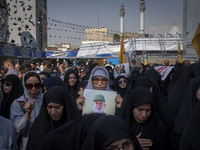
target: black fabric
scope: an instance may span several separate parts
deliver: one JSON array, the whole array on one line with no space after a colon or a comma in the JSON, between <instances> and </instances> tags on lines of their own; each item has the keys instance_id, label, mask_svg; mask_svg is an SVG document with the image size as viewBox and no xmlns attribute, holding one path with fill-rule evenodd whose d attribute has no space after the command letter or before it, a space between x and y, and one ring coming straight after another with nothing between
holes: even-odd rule
<instances>
[{"instance_id":1,"label":"black fabric","mask_svg":"<svg viewBox=\"0 0 200 150\"><path fill-rule=\"evenodd\" d=\"M194 113L190 119L188 118L189 119L187 125L186 125L182 135L180 143L180 147L179 150L199 150L200 148L200 144L199 140L200 134L200 118L199 120L200 112L200 105L198 102L197 106L198 104L197 108Z\"/></svg>"},{"instance_id":2,"label":"black fabric","mask_svg":"<svg viewBox=\"0 0 200 150\"><path fill-rule=\"evenodd\" d=\"M67 71L65 75L64 80L67 90L71 95L73 100L75 101L75 98L76 100L79 96L77 92L78 92L78 86L77 86L79 82L77 73L73 70L71 69L67 70ZM75 86L71 87L69 84L69 76L71 73L75 74L75 76L77 80Z\"/></svg>"},{"instance_id":3,"label":"black fabric","mask_svg":"<svg viewBox=\"0 0 200 150\"><path fill-rule=\"evenodd\" d=\"M6 118L9 119L10 115L10 107L14 100L18 98L24 94L24 90L21 82L19 78L17 78L19 77L13 74L9 74L11 75L7 75L3 80L2 83L6 82L4 81L11 82L12 84L12 88L10 92L9 93L5 93L3 87L3 83L2 86L3 99L1 103L0 114Z\"/></svg>"},{"instance_id":4,"label":"black fabric","mask_svg":"<svg viewBox=\"0 0 200 150\"><path fill-rule=\"evenodd\" d=\"M51 88L52 87L57 86L66 87L64 81L59 77L50 77L46 79L42 84L43 86L47 87L47 90Z\"/></svg>"},{"instance_id":5,"label":"black fabric","mask_svg":"<svg viewBox=\"0 0 200 150\"><path fill-rule=\"evenodd\" d=\"M130 124L132 129L135 133L137 136L141 131L141 138L145 138L149 139L153 142L153 146L149 149L152 150L163 150L168 148L167 145L169 141L168 132L167 134L166 129L162 121L158 115L156 113L154 107L153 109L154 98L152 94L149 89L142 87L138 87L134 89L127 99L122 111L120 112L119 116L123 119ZM143 123L137 123L133 115L133 109L138 106L142 105L144 104L149 104L152 106L151 109L151 113L148 119Z\"/></svg>"},{"instance_id":6,"label":"black fabric","mask_svg":"<svg viewBox=\"0 0 200 150\"><path fill-rule=\"evenodd\" d=\"M89 130L81 150L105 150L106 146L107 147L114 142L121 139L128 138L132 140L135 146L134 147L135 150L137 150L141 149L141 148L136 138L133 133L132 133L130 128L127 123L123 121L123 120L116 116L107 115L109 116L104 116L102 117L97 119L92 125Z\"/></svg>"},{"instance_id":7,"label":"black fabric","mask_svg":"<svg viewBox=\"0 0 200 150\"><path fill-rule=\"evenodd\" d=\"M183 101L180 107L180 110L175 120L175 123L174 128L172 134L172 145L174 150L177 149L178 149L182 133L185 127L185 126L188 122L188 118L191 118L199 103L199 101L196 96L196 93L198 89L200 86L200 76L197 76L191 80L189 85L184 95Z\"/></svg>"},{"instance_id":8,"label":"black fabric","mask_svg":"<svg viewBox=\"0 0 200 150\"><path fill-rule=\"evenodd\" d=\"M47 72L42 71L42 72L39 73L39 75L44 75L48 78L52 76Z\"/></svg>"},{"instance_id":9,"label":"black fabric","mask_svg":"<svg viewBox=\"0 0 200 150\"><path fill-rule=\"evenodd\" d=\"M179 79L176 83L174 87L171 91L168 97L168 102L170 109L170 111L172 114L173 119L175 119L179 111L180 106L182 102L184 95L185 92L192 78L193 78L199 75L200 73L200 63L194 63L187 67Z\"/></svg>"},{"instance_id":10,"label":"black fabric","mask_svg":"<svg viewBox=\"0 0 200 150\"><path fill-rule=\"evenodd\" d=\"M27 146L27 150L34 150L38 148L42 141L48 133L56 129L61 126L65 123L81 115L79 113L77 109L77 108L72 101L70 97L70 95L66 90L65 88L58 86L57 86L50 88L45 94L43 100L43 102L41 110L38 116L35 120L32 126L28 142ZM63 112L61 117L59 121L53 121L49 115L47 111L47 106L50 102L63 105Z\"/></svg>"},{"instance_id":11,"label":"black fabric","mask_svg":"<svg viewBox=\"0 0 200 150\"><path fill-rule=\"evenodd\" d=\"M52 132L48 135L45 138L39 148L39 150L81 150L82 145L84 141L88 131L94 121L100 117L105 116L102 114L98 113L94 113L92 114L91 114L79 117L67 123L58 129Z\"/></svg>"},{"instance_id":12,"label":"black fabric","mask_svg":"<svg viewBox=\"0 0 200 150\"><path fill-rule=\"evenodd\" d=\"M181 75L187 67L188 66L181 66L183 67L174 68L174 74L172 79L166 87L166 89L168 93L169 95L171 91L172 90L176 83L179 79Z\"/></svg>"},{"instance_id":13,"label":"black fabric","mask_svg":"<svg viewBox=\"0 0 200 150\"><path fill-rule=\"evenodd\" d=\"M160 74L153 68L151 68L147 70L143 73L143 75L148 77L151 81L151 82L153 89L152 94L153 92L154 100L154 108L156 112L160 117L164 123L164 124L168 131L169 133L172 129L174 124L172 115L170 111L170 109L168 103L168 94L164 87L163 80L162 82Z\"/></svg>"},{"instance_id":14,"label":"black fabric","mask_svg":"<svg viewBox=\"0 0 200 150\"><path fill-rule=\"evenodd\" d=\"M118 82L121 78L125 78L123 79L126 80L126 86L127 84L128 85L126 77L122 75L120 75L116 78L115 83L115 89L114 89L117 93L118 95L119 93L122 98L126 95L126 90L127 86L125 88L121 88L118 83Z\"/></svg>"}]
</instances>

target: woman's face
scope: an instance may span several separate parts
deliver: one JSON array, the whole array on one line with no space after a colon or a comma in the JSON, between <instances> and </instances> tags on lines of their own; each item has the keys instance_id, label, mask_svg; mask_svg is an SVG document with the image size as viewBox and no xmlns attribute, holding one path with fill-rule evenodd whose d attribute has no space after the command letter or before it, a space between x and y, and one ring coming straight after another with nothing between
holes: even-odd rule
<instances>
[{"instance_id":1,"label":"woman's face","mask_svg":"<svg viewBox=\"0 0 200 150\"><path fill-rule=\"evenodd\" d=\"M134 108L133 111L133 115L137 123L144 123L149 117L151 113L151 105L149 104L142 104L144 105L140 105Z\"/></svg>"},{"instance_id":2,"label":"woman's face","mask_svg":"<svg viewBox=\"0 0 200 150\"><path fill-rule=\"evenodd\" d=\"M39 96L41 84L38 78L34 76L32 76L28 78L25 83L25 86L28 93L32 98L35 98L38 94Z\"/></svg>"},{"instance_id":3,"label":"woman's face","mask_svg":"<svg viewBox=\"0 0 200 150\"><path fill-rule=\"evenodd\" d=\"M119 87L123 89L124 87L125 89L127 85L126 81L127 82L125 78L121 78L118 82Z\"/></svg>"},{"instance_id":4,"label":"woman's face","mask_svg":"<svg viewBox=\"0 0 200 150\"><path fill-rule=\"evenodd\" d=\"M55 103L48 103L47 108L48 113L49 115L52 119L52 120L56 121L60 120L60 119L62 115L63 110L63 106L59 104Z\"/></svg>"},{"instance_id":5,"label":"woman's face","mask_svg":"<svg viewBox=\"0 0 200 150\"><path fill-rule=\"evenodd\" d=\"M123 138L125 139L121 139L114 142L109 145L105 150L121 150L119 149L128 150L134 150L133 144L131 140L127 138Z\"/></svg>"},{"instance_id":6,"label":"woman's face","mask_svg":"<svg viewBox=\"0 0 200 150\"><path fill-rule=\"evenodd\" d=\"M199 87L196 93L196 96L199 101L200 99L200 87Z\"/></svg>"},{"instance_id":7,"label":"woman's face","mask_svg":"<svg viewBox=\"0 0 200 150\"><path fill-rule=\"evenodd\" d=\"M73 87L74 86L75 86L77 81L76 77L74 73L70 73L69 76L69 85Z\"/></svg>"},{"instance_id":8,"label":"woman's face","mask_svg":"<svg viewBox=\"0 0 200 150\"><path fill-rule=\"evenodd\" d=\"M5 93L10 93L12 89L12 83L8 81L5 81L3 84L3 89Z\"/></svg>"},{"instance_id":9,"label":"woman's face","mask_svg":"<svg viewBox=\"0 0 200 150\"><path fill-rule=\"evenodd\" d=\"M93 88L96 90L104 90L105 89L108 82L108 79L104 77L100 76L95 76L92 78Z\"/></svg>"}]
</instances>

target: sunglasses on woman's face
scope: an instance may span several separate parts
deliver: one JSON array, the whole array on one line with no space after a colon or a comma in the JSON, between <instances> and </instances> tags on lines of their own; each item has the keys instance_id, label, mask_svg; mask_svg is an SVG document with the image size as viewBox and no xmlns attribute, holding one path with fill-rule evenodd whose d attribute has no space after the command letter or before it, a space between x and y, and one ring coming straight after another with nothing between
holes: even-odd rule
<instances>
[{"instance_id":1,"label":"sunglasses on woman's face","mask_svg":"<svg viewBox=\"0 0 200 150\"><path fill-rule=\"evenodd\" d=\"M39 83L35 83L37 84L28 84L24 85L26 86L26 89L31 90L32 90L33 87L35 87L35 89L39 89L41 86L41 84Z\"/></svg>"},{"instance_id":2,"label":"sunglasses on woman's face","mask_svg":"<svg viewBox=\"0 0 200 150\"><path fill-rule=\"evenodd\" d=\"M10 82L5 82L3 83L7 86L11 86L13 84Z\"/></svg>"},{"instance_id":3,"label":"sunglasses on woman's face","mask_svg":"<svg viewBox=\"0 0 200 150\"><path fill-rule=\"evenodd\" d=\"M99 82L100 80L102 84L106 84L108 81L108 79L104 77L105 78L100 78L94 77L93 76L92 81L94 84L98 84Z\"/></svg>"},{"instance_id":4,"label":"sunglasses on woman's face","mask_svg":"<svg viewBox=\"0 0 200 150\"><path fill-rule=\"evenodd\" d=\"M119 80L118 82L119 84L128 82L125 80Z\"/></svg>"}]
</instances>

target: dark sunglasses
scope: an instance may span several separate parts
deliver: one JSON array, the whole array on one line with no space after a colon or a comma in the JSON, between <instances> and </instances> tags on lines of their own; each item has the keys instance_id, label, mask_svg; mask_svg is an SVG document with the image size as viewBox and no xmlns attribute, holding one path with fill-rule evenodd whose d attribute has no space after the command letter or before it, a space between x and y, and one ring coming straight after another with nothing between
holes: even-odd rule
<instances>
[{"instance_id":1,"label":"dark sunglasses","mask_svg":"<svg viewBox=\"0 0 200 150\"><path fill-rule=\"evenodd\" d=\"M13 84L10 82L5 82L3 83L7 86L11 86Z\"/></svg>"},{"instance_id":2,"label":"dark sunglasses","mask_svg":"<svg viewBox=\"0 0 200 150\"><path fill-rule=\"evenodd\" d=\"M119 84L128 82L125 80L119 80L118 82Z\"/></svg>"},{"instance_id":3,"label":"dark sunglasses","mask_svg":"<svg viewBox=\"0 0 200 150\"><path fill-rule=\"evenodd\" d=\"M92 81L94 84L98 84L100 80L102 84L106 84L108 81L108 79L106 78L100 78L102 79L94 77L93 76Z\"/></svg>"},{"instance_id":4,"label":"dark sunglasses","mask_svg":"<svg viewBox=\"0 0 200 150\"><path fill-rule=\"evenodd\" d=\"M37 88L38 90L41 86L41 84L40 83L35 83L37 84L27 84L25 85L28 90L31 90L34 86L36 90Z\"/></svg>"}]
</instances>

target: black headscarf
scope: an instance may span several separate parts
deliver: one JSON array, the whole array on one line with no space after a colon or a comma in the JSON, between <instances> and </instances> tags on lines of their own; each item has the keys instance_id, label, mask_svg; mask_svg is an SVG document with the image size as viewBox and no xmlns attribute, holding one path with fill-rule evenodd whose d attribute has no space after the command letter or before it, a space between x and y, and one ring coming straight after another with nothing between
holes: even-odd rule
<instances>
[{"instance_id":1,"label":"black headscarf","mask_svg":"<svg viewBox=\"0 0 200 150\"><path fill-rule=\"evenodd\" d=\"M192 64L186 68L184 72L182 74L178 81L177 81L175 85L171 91L168 98L168 103L170 108L170 112L171 112L173 116L171 116L175 119L179 111L179 109L181 105L184 95L185 92L192 78L193 78L199 75L200 73L200 63L194 63L196 64Z\"/></svg>"},{"instance_id":2,"label":"black headscarf","mask_svg":"<svg viewBox=\"0 0 200 150\"><path fill-rule=\"evenodd\" d=\"M10 107L14 100L18 98L23 95L24 91L22 84L20 80L17 75L11 74L9 75L8 75L3 79L2 83L2 87L3 99L1 103L1 105L0 114L6 118L9 119L10 115ZM7 81L12 83L12 88L10 92L9 93L5 93L3 88L3 84Z\"/></svg>"},{"instance_id":3,"label":"black headscarf","mask_svg":"<svg viewBox=\"0 0 200 150\"><path fill-rule=\"evenodd\" d=\"M109 116L104 116L97 119L92 125L89 130L81 150L105 150L106 146L107 147L114 142L121 139L128 138L133 141L134 146L135 145L134 149L136 150L140 149L140 147L137 140L136 139L127 123L123 121L123 120L116 116L115 116L107 115Z\"/></svg>"},{"instance_id":4,"label":"black headscarf","mask_svg":"<svg viewBox=\"0 0 200 150\"><path fill-rule=\"evenodd\" d=\"M65 88L58 86L57 86L50 88L45 94L43 100L43 104L40 112L38 116L35 120L32 126L30 134L29 139L27 146L27 149L33 149L33 150L37 149L46 135L50 132L56 129L65 123L79 116L79 113L76 106L74 104L70 97L70 95L66 90ZM48 103L54 103L62 105L64 107L63 110L62 115L59 121L53 121L49 115L47 111L47 107Z\"/></svg>"},{"instance_id":5,"label":"black headscarf","mask_svg":"<svg viewBox=\"0 0 200 150\"><path fill-rule=\"evenodd\" d=\"M94 114L90 114L79 117L67 123L61 127L47 135L39 148L39 150L47 150L45 149L52 150L56 150L54 149L63 150L81 150L81 147L90 128L93 122L100 117L104 116L103 114L97 113L92 113Z\"/></svg>"},{"instance_id":6,"label":"black headscarf","mask_svg":"<svg viewBox=\"0 0 200 150\"><path fill-rule=\"evenodd\" d=\"M199 101L196 96L196 93L197 91L200 86L200 76L197 76L191 80L189 85L187 89L185 95L184 93L183 103L181 105L180 110L175 120L175 123L172 136L172 140L174 147L174 149L177 149L179 146L179 144L181 136L186 124L188 123L188 118L192 118L191 117L196 109L199 103Z\"/></svg>"},{"instance_id":7,"label":"black headscarf","mask_svg":"<svg viewBox=\"0 0 200 150\"><path fill-rule=\"evenodd\" d=\"M200 112L200 104L198 104L197 108L194 113L190 119L188 118L189 119L187 124L184 130L181 138L180 145L179 149L182 150L199 150L200 146L199 138L200 136L200 118L199 120Z\"/></svg>"},{"instance_id":8,"label":"black headscarf","mask_svg":"<svg viewBox=\"0 0 200 150\"><path fill-rule=\"evenodd\" d=\"M120 112L119 116L127 122L128 122L135 134L138 135L141 131L141 138L146 138L151 139L152 143L153 141L153 146L149 149L166 149L166 147L168 140L168 136L166 130L162 121L156 113L153 108L153 104L154 98L152 94L149 89L142 87L138 87L134 89L127 99L122 111ZM148 119L143 123L137 123L133 115L133 109L138 106L142 105L145 104L150 104L151 106L151 113Z\"/></svg>"},{"instance_id":9,"label":"black headscarf","mask_svg":"<svg viewBox=\"0 0 200 150\"><path fill-rule=\"evenodd\" d=\"M151 81L153 89L152 94L153 92L154 100L154 108L156 112L160 117L163 121L165 125L169 132L172 130L173 126L173 118L171 113L170 110L168 103L168 94L164 87L163 80L162 82L160 74L153 68L151 68L147 70L142 74L147 77L151 80Z\"/></svg>"},{"instance_id":10,"label":"black headscarf","mask_svg":"<svg viewBox=\"0 0 200 150\"><path fill-rule=\"evenodd\" d=\"M176 83L179 79L181 75L187 67L188 66L184 66L180 67L177 67L173 68L174 72L174 73L173 77L171 81L170 80L168 86L167 84L167 89L166 89L168 93L169 94L175 85Z\"/></svg>"},{"instance_id":11,"label":"black headscarf","mask_svg":"<svg viewBox=\"0 0 200 150\"><path fill-rule=\"evenodd\" d=\"M42 84L43 86L47 87L47 90L51 88L52 87L57 86L66 87L64 81L59 77L49 77L49 78L45 80Z\"/></svg>"},{"instance_id":12,"label":"black headscarf","mask_svg":"<svg viewBox=\"0 0 200 150\"><path fill-rule=\"evenodd\" d=\"M79 81L77 73L73 70L72 69L68 69L70 70L67 70L66 75L65 73L64 81L68 92L71 94L72 98L73 99L77 99L78 97L77 93L78 91L78 86L77 86ZM75 76L77 80L75 86L71 87L69 84L69 76L72 72Z\"/></svg>"},{"instance_id":13,"label":"black headscarf","mask_svg":"<svg viewBox=\"0 0 200 150\"><path fill-rule=\"evenodd\" d=\"M121 75L117 76L117 77L115 81L115 91L119 94L121 94L119 95L123 98L126 94L126 89L128 84L127 79L125 76ZM119 83L118 83L121 78L124 78L126 81L126 87L125 88L121 88L119 85Z\"/></svg>"}]
</instances>

